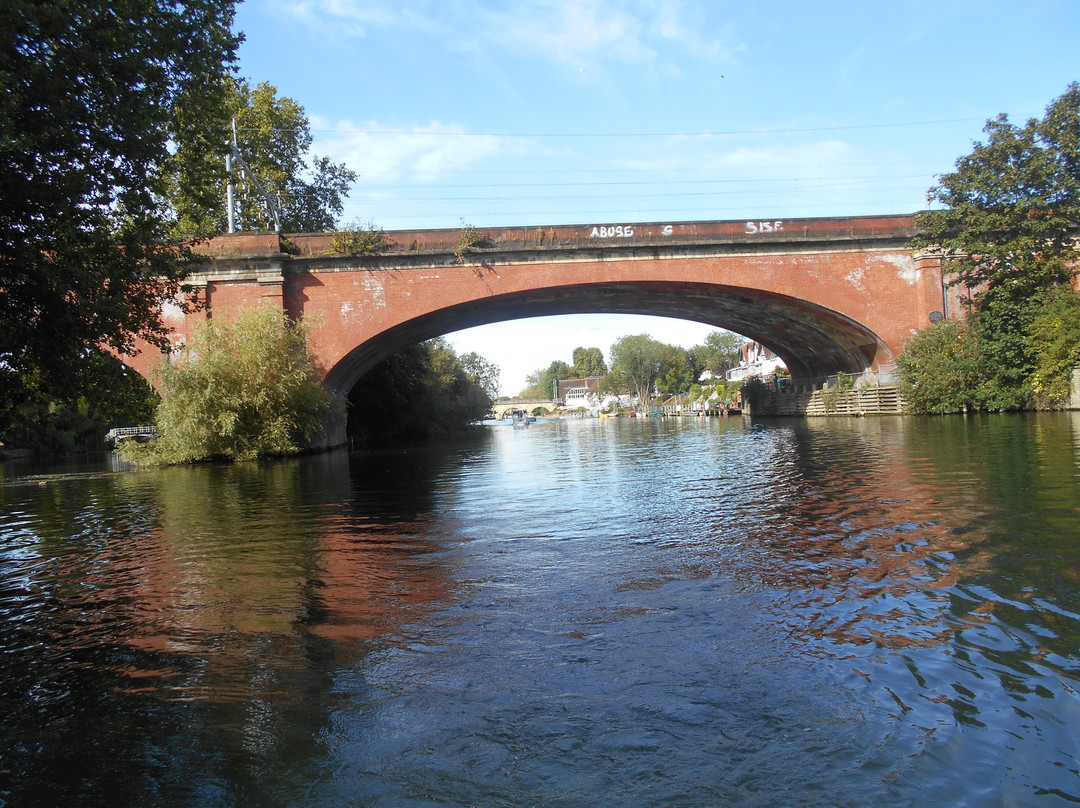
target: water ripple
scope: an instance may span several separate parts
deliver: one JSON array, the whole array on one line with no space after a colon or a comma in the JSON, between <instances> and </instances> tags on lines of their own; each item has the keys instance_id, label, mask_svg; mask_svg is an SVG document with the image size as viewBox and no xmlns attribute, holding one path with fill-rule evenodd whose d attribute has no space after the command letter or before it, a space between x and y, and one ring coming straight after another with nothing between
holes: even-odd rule
<instances>
[{"instance_id":1,"label":"water ripple","mask_svg":"<svg viewBox=\"0 0 1080 808\"><path fill-rule=\"evenodd\" d=\"M118 473L86 471L6 480L0 496L0 804L219 805L784 805L1062 804L1080 799L1080 545L1078 419L1044 416L989 419L830 419L753 424L737 419L548 422L526 430L500 430L454 445L256 465Z\"/></svg>"}]
</instances>

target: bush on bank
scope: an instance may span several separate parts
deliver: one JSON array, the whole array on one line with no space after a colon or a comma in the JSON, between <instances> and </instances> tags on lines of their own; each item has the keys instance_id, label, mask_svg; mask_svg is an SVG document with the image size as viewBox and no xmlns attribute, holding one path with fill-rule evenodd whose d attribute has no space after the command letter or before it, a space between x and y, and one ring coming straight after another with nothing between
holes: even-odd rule
<instances>
[{"instance_id":1,"label":"bush on bank","mask_svg":"<svg viewBox=\"0 0 1080 808\"><path fill-rule=\"evenodd\" d=\"M197 328L192 339L160 367L158 386L162 399L154 416L159 438L148 445L123 447L122 456L140 464L179 464L211 459L248 460L260 457L296 454L310 447L314 438L322 432L330 415L344 404L322 388L307 349L307 329L270 307L262 306L239 313L235 320L215 317Z\"/></svg>"},{"instance_id":2,"label":"bush on bank","mask_svg":"<svg viewBox=\"0 0 1080 808\"><path fill-rule=\"evenodd\" d=\"M902 392L913 411L925 413L952 413L974 410L1059 409L1069 401L1073 368L1080 366L1080 294L1072 286L1060 286L1050 290L1032 300L1030 320L1016 338L1014 352L1022 358L1012 366L998 362L995 342L1000 342L1000 333L989 336L985 317L976 315L963 322L943 322L925 329L910 339L898 361Z\"/></svg>"},{"instance_id":3,"label":"bush on bank","mask_svg":"<svg viewBox=\"0 0 1080 808\"><path fill-rule=\"evenodd\" d=\"M966 324L950 321L936 324L923 330L910 339L898 361L901 390L908 404L915 412L940 414L960 412L970 409L982 409L980 391L986 377L985 364L978 340Z\"/></svg>"},{"instance_id":4,"label":"bush on bank","mask_svg":"<svg viewBox=\"0 0 1080 808\"><path fill-rule=\"evenodd\" d=\"M1058 407L1067 402L1071 394L1072 370L1080 365L1080 294L1073 287L1060 287L1047 295L1027 332L1028 344L1034 356L1034 369L1030 378L1031 390L1038 404L1045 407Z\"/></svg>"}]
</instances>

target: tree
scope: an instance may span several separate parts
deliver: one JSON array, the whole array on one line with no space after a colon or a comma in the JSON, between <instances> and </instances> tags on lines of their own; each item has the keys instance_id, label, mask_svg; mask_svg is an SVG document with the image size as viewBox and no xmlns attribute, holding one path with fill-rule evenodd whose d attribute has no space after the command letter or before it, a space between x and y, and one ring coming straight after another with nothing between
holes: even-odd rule
<instances>
[{"instance_id":1,"label":"tree","mask_svg":"<svg viewBox=\"0 0 1080 808\"><path fill-rule=\"evenodd\" d=\"M957 161L956 171L942 176L939 185L931 190L931 198L946 206L917 216L919 231L912 246L942 250L944 272L952 284L962 284L970 291L969 316L992 369L994 394L982 397L993 410L1023 407L1029 396L1034 363L1026 335L1047 292L1070 282L1075 273L1074 233L1080 218L1080 86L1074 83L1050 105L1042 119L1031 119L1021 128L1010 123L1004 113L986 124L987 143L976 143L972 153Z\"/></svg>"},{"instance_id":2,"label":"tree","mask_svg":"<svg viewBox=\"0 0 1080 808\"><path fill-rule=\"evenodd\" d=\"M1032 390L1040 406L1059 407L1067 402L1072 391L1072 370L1080 365L1080 295L1074 287L1064 285L1055 288L1045 296L1027 331L1028 348L1034 360L1034 368L1031 378Z\"/></svg>"},{"instance_id":3,"label":"tree","mask_svg":"<svg viewBox=\"0 0 1080 808\"><path fill-rule=\"evenodd\" d=\"M579 347L574 349L572 356L573 363L570 369L568 378L584 379L590 376L604 376L607 372L607 367L601 350L597 347L584 348Z\"/></svg>"},{"instance_id":4,"label":"tree","mask_svg":"<svg viewBox=\"0 0 1080 808\"><path fill-rule=\"evenodd\" d=\"M234 59L239 37L231 32L235 0L57 0L48 4L15 0L0 5L0 174L0 383L1 411L12 411L16 396L64 389L88 350L99 345L130 352L137 336L165 345L160 305L176 297L190 257L189 245L169 241L173 220L163 204L173 144L198 139L214 115L202 113L220 103L221 79Z\"/></svg>"},{"instance_id":5,"label":"tree","mask_svg":"<svg viewBox=\"0 0 1080 808\"><path fill-rule=\"evenodd\" d=\"M708 368L720 373L739 365L739 350L747 342L746 338L738 334L724 330L711 331L706 337L705 345L712 353L709 359Z\"/></svg>"},{"instance_id":6,"label":"tree","mask_svg":"<svg viewBox=\"0 0 1080 808\"><path fill-rule=\"evenodd\" d=\"M677 394L687 391L696 378L687 350L677 346L669 345L664 345L656 382L657 389L662 393Z\"/></svg>"},{"instance_id":7,"label":"tree","mask_svg":"<svg viewBox=\"0 0 1080 808\"><path fill-rule=\"evenodd\" d=\"M640 402L647 402L651 397L654 384L658 376L667 346L644 334L623 336L611 346L612 364L608 384L609 388L630 393Z\"/></svg>"},{"instance_id":8,"label":"tree","mask_svg":"<svg viewBox=\"0 0 1080 808\"><path fill-rule=\"evenodd\" d=\"M527 387L519 393L519 398L526 399L553 399L556 382L570 377L570 367L565 361L555 360L545 369L539 369L529 374L526 378Z\"/></svg>"},{"instance_id":9,"label":"tree","mask_svg":"<svg viewBox=\"0 0 1080 808\"><path fill-rule=\"evenodd\" d=\"M500 376L500 368L474 352L468 352L460 357L459 362L467 378L485 392L490 399L489 406L498 396Z\"/></svg>"},{"instance_id":10,"label":"tree","mask_svg":"<svg viewBox=\"0 0 1080 808\"><path fill-rule=\"evenodd\" d=\"M700 377L701 373L708 369L718 374L722 374L728 370L738 365L739 359L739 350L746 341L744 337L726 330L717 330L711 332L707 335L703 344L693 346L688 352L688 360L696 380Z\"/></svg>"},{"instance_id":11,"label":"tree","mask_svg":"<svg viewBox=\"0 0 1080 808\"><path fill-rule=\"evenodd\" d=\"M484 415L491 407L493 396L483 385L497 385L498 368L475 354L467 354L459 359L445 339L437 339L409 347L392 355L362 377L349 394L349 434L357 445L386 445L402 441L422 439L459 432Z\"/></svg>"},{"instance_id":12,"label":"tree","mask_svg":"<svg viewBox=\"0 0 1080 808\"><path fill-rule=\"evenodd\" d=\"M178 354L163 363L158 386L163 398L154 418L160 438L132 459L162 463L185 463L214 458L245 460L266 456L294 454L310 447L314 439L321 433L340 402L323 389L307 352L307 332L303 323L294 323L271 306L261 306L241 312L231 324L219 316L204 322Z\"/></svg>"},{"instance_id":13,"label":"tree","mask_svg":"<svg viewBox=\"0 0 1080 808\"><path fill-rule=\"evenodd\" d=\"M328 157L308 155L313 140L305 110L296 100L278 94L276 87L264 81L253 88L247 81L227 78L224 85L224 99L214 121L220 135L210 150L179 149L171 195L183 233L218 234L227 230L225 156L233 136L231 125L235 119L237 143L241 156L261 185L280 207L282 229L286 232L324 232L332 229L343 208L343 200L358 176L344 165L332 162ZM233 178L237 184L236 213L238 229L273 229L273 217L250 179L237 167Z\"/></svg>"},{"instance_id":14,"label":"tree","mask_svg":"<svg viewBox=\"0 0 1080 808\"><path fill-rule=\"evenodd\" d=\"M100 451L105 448L104 435L111 427L150 424L159 399L148 381L115 357L102 351L92 349L87 352L73 369L75 374L64 387L48 392L38 382L38 374L34 372L17 378L22 387L17 396L18 403L0 415L0 443L55 453L68 453L78 451Z\"/></svg>"}]
</instances>

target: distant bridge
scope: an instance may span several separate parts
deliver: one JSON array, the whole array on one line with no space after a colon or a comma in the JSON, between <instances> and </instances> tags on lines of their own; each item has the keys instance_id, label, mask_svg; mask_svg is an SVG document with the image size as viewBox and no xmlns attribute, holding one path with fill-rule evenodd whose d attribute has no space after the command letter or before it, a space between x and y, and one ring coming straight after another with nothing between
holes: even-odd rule
<instances>
[{"instance_id":1,"label":"distant bridge","mask_svg":"<svg viewBox=\"0 0 1080 808\"><path fill-rule=\"evenodd\" d=\"M126 440L135 440L141 442L158 438L158 435L155 426L150 425L148 426L120 427L115 427L109 430L105 436L105 440L115 446Z\"/></svg>"},{"instance_id":2,"label":"distant bridge","mask_svg":"<svg viewBox=\"0 0 1080 808\"><path fill-rule=\"evenodd\" d=\"M387 249L377 255L335 255L332 235L238 234L216 238L203 246L207 264L189 278L208 304L205 310L186 315L175 307L164 313L176 344L186 339L196 321L242 307L268 303L310 323L312 341L328 388L346 394L359 378L388 355L411 344L468 327L535 316L574 313L629 313L669 316L710 324L757 340L783 358L797 384L842 371L849 374L891 368L908 337L934 320L957 310L954 300L946 300L938 255L913 253L907 244L914 231L912 215L865 217L504 228L480 231L483 238L468 240L460 229L384 233ZM150 350L127 361L146 374L155 358Z\"/></svg>"},{"instance_id":3,"label":"distant bridge","mask_svg":"<svg viewBox=\"0 0 1080 808\"><path fill-rule=\"evenodd\" d=\"M535 410L540 409L548 413L553 413L557 411L559 405L549 400L516 400L518 401L500 402L493 405L491 409L497 418L501 419L514 410L523 410L533 414Z\"/></svg>"}]
</instances>

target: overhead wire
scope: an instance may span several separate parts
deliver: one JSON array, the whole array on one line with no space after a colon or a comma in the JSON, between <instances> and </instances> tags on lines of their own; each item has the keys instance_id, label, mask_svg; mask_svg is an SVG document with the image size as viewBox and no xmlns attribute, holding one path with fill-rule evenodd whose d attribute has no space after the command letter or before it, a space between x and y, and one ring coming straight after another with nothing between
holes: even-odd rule
<instances>
[{"instance_id":1,"label":"overhead wire","mask_svg":"<svg viewBox=\"0 0 1080 808\"><path fill-rule=\"evenodd\" d=\"M362 128L358 129L336 128L308 128L309 132L344 134L415 136L422 137L499 137L522 138L683 138L746 136L751 135L764 136L782 134L796 134L820 132L919 127L958 123L968 123L982 119L966 118L867 124L851 124L828 126L767 129L729 130L688 132L469 132L446 129L433 131L401 129ZM269 130L277 132L294 132L295 127ZM253 131L257 127L246 127Z\"/></svg>"},{"instance_id":2,"label":"overhead wire","mask_svg":"<svg viewBox=\"0 0 1080 808\"><path fill-rule=\"evenodd\" d=\"M794 198L790 203L804 210L824 204L823 198L876 186L891 185L910 199L910 182L917 181L928 187L936 178L931 172L835 176L824 172L871 166L875 168L937 166L939 161L850 162L826 165L804 163L781 166L784 176L747 176L747 172L774 172L776 165L711 166L703 170L723 172L723 176L702 178L702 168L634 166L466 169L379 169L361 172L361 177L396 177L403 181L365 185L362 178L348 195L350 206L379 206L387 214L406 205L411 208L396 215L418 220L455 218L444 212L426 213L424 203L469 203L473 205L497 204L499 209L491 214L470 212L470 216L489 215L505 218L509 208L523 209L522 215L574 217L596 212L580 210L581 206L605 204L605 214L618 215L606 203L629 202L633 207L622 209L648 215L701 210L701 206L688 207L695 199L735 197L751 200L771 195L816 196L814 204ZM508 133L379 129L309 129L314 133L337 135L390 135L434 138L483 137L552 138L692 138L753 135L762 137L800 133L927 126L967 122L975 119L959 118L923 121L796 128L692 132L530 132ZM598 179L527 181L538 174L548 177L590 175ZM540 212L533 209L538 205L559 206L558 210ZM678 208L661 205L682 199L688 205ZM612 175L626 179L603 179ZM692 180L682 176L692 171ZM809 177L801 172L819 172ZM606 189L609 193L589 193Z\"/></svg>"}]
</instances>

